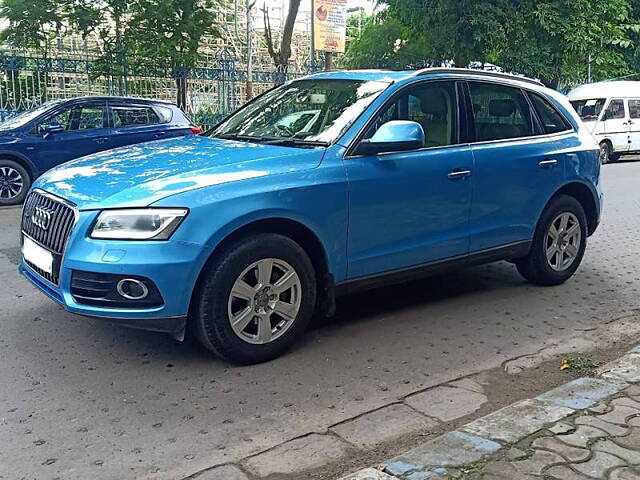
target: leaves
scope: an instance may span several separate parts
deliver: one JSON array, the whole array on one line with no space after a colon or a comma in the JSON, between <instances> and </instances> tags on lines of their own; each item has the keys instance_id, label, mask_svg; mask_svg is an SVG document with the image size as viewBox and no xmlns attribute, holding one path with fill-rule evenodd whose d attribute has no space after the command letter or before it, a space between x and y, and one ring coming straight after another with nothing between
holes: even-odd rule
<instances>
[{"instance_id":1,"label":"leaves","mask_svg":"<svg viewBox=\"0 0 640 480\"><path fill-rule=\"evenodd\" d=\"M491 63L541 80L552 87L577 83L585 80L590 59L593 80L612 78L629 73L640 61L640 50L637 46L640 35L640 26L635 19L640 18L640 3L627 0L479 0L470 1L451 0L382 0L386 7L376 21L367 23L359 38L351 42L345 61L348 66L361 68L390 65L397 68L419 64L426 65L454 64L458 66L468 66L470 62Z\"/></svg>"}]
</instances>

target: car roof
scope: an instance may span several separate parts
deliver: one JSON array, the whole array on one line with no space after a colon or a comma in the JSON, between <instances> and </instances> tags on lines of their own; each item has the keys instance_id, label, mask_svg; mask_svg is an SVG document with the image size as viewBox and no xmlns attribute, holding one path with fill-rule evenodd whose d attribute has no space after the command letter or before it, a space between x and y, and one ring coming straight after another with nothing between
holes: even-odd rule
<instances>
[{"instance_id":1,"label":"car roof","mask_svg":"<svg viewBox=\"0 0 640 480\"><path fill-rule=\"evenodd\" d=\"M596 98L600 98L617 97L621 98L628 97L640 97L640 81L606 81L581 85L567 93L570 100L584 100Z\"/></svg>"},{"instance_id":2,"label":"car roof","mask_svg":"<svg viewBox=\"0 0 640 480\"><path fill-rule=\"evenodd\" d=\"M392 83L408 80L418 77L439 76L447 76L473 79L474 78L491 78L529 84L541 87L545 87L540 81L528 78L520 75L476 69L436 67L414 70L404 70L400 71L386 70L352 70L321 72L306 77L304 78L323 79L344 79L368 81L380 81Z\"/></svg>"},{"instance_id":3,"label":"car roof","mask_svg":"<svg viewBox=\"0 0 640 480\"><path fill-rule=\"evenodd\" d=\"M114 96L82 96L64 100L67 102L84 101L114 101L128 103L136 103L157 104L161 104L167 106L174 106L176 105L168 101L151 99L138 98L134 97Z\"/></svg>"}]
</instances>

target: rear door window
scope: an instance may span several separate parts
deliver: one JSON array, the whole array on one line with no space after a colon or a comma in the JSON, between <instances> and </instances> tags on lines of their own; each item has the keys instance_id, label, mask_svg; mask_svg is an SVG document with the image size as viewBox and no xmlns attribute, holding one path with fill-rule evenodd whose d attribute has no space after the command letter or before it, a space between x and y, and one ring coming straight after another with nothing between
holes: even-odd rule
<instances>
[{"instance_id":1,"label":"rear door window","mask_svg":"<svg viewBox=\"0 0 640 480\"><path fill-rule=\"evenodd\" d=\"M528 92L529 96L532 102L544 129L544 132L548 134L561 132L569 130L571 127L563 116L545 99L536 93Z\"/></svg>"},{"instance_id":2,"label":"rear door window","mask_svg":"<svg viewBox=\"0 0 640 480\"><path fill-rule=\"evenodd\" d=\"M111 108L113 119L113 123L114 127L129 127L138 126L153 125L161 123L166 123L161 121L160 117L151 106L112 106Z\"/></svg>"},{"instance_id":3,"label":"rear door window","mask_svg":"<svg viewBox=\"0 0 640 480\"><path fill-rule=\"evenodd\" d=\"M526 137L535 135L532 113L528 102L522 90L518 88L496 84L481 82L469 82L469 87L473 109L473 117L477 141L487 141Z\"/></svg>"}]
</instances>

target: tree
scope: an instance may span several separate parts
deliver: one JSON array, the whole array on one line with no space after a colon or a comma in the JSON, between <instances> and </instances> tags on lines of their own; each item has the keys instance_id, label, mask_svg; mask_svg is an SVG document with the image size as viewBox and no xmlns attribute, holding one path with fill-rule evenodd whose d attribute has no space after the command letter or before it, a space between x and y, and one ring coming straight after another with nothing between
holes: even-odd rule
<instances>
[{"instance_id":1,"label":"tree","mask_svg":"<svg viewBox=\"0 0 640 480\"><path fill-rule=\"evenodd\" d=\"M268 9L266 5L263 8L265 31L264 29L265 40L268 52L274 63L278 74L276 78L277 83L283 83L286 76L291 55L291 44L293 31L301 0L290 0L286 19L278 47L276 45L271 27Z\"/></svg>"},{"instance_id":2,"label":"tree","mask_svg":"<svg viewBox=\"0 0 640 480\"><path fill-rule=\"evenodd\" d=\"M132 16L127 41L130 50L139 54L153 62L164 62L172 68L177 88L177 105L184 109L188 109L188 103L186 98L188 74L189 69L195 66L199 55L200 44L204 35L219 36L220 32L216 26L215 8L219 4L214 0L137 0L132 7Z\"/></svg>"},{"instance_id":3,"label":"tree","mask_svg":"<svg viewBox=\"0 0 640 480\"><path fill-rule=\"evenodd\" d=\"M640 39L640 28L633 19L640 16L640 6L637 1L623 0L383 0L386 6L384 22L387 26L379 25L364 29L360 40L354 43L355 50L347 53L346 63L354 62L360 67L378 65L380 61L410 65L414 63L402 56L402 48L412 47L411 54L422 59L423 64L440 65L444 63L466 68L471 62L493 63L506 69L540 79L551 88L584 81L590 64L593 79L602 79L623 75L631 70L630 62L640 67L640 51L635 47Z\"/></svg>"},{"instance_id":4,"label":"tree","mask_svg":"<svg viewBox=\"0 0 640 480\"><path fill-rule=\"evenodd\" d=\"M383 12L368 18L362 27L360 35L348 42L345 54L339 61L339 66L347 68L383 68L400 69L412 66L423 66L426 39L422 36L417 36L408 28L403 25L395 18Z\"/></svg>"},{"instance_id":5,"label":"tree","mask_svg":"<svg viewBox=\"0 0 640 480\"><path fill-rule=\"evenodd\" d=\"M0 41L7 42L20 49L32 48L38 51L46 58L50 52L51 42L63 26L63 16L60 3L55 0L4 0L0 9L0 16L8 21L6 26L0 34Z\"/></svg>"}]
</instances>

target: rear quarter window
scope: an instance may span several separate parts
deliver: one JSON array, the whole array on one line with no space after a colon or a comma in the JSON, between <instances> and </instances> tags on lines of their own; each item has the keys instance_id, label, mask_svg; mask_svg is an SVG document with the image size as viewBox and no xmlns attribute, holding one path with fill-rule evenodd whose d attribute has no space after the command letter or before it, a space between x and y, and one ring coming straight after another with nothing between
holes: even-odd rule
<instances>
[{"instance_id":1,"label":"rear quarter window","mask_svg":"<svg viewBox=\"0 0 640 480\"><path fill-rule=\"evenodd\" d=\"M566 120L556 109L550 102L541 96L535 93L529 92L529 95L540 120L545 133L549 134L563 132L571 129L570 125Z\"/></svg>"},{"instance_id":2,"label":"rear quarter window","mask_svg":"<svg viewBox=\"0 0 640 480\"><path fill-rule=\"evenodd\" d=\"M154 108L159 119L159 123L168 123L172 120L173 114L172 110L169 108L162 106L155 106Z\"/></svg>"}]
</instances>

